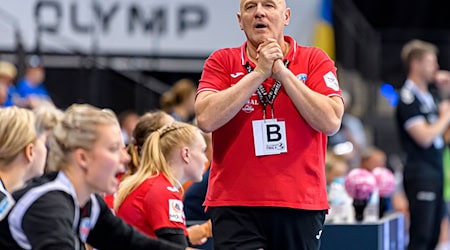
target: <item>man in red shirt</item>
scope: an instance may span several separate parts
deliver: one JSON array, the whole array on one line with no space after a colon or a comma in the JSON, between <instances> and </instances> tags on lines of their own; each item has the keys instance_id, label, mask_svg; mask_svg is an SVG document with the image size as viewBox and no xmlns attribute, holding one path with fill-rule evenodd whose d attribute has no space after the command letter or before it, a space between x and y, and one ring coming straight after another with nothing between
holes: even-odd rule
<instances>
[{"instance_id":1,"label":"man in red shirt","mask_svg":"<svg viewBox=\"0 0 450 250\"><path fill-rule=\"evenodd\" d=\"M325 177L325 156L327 137L339 129L344 109L334 63L321 49L300 46L290 37L283 34L284 26L288 25L291 13L284 0L241 0L238 21L248 40L241 47L221 49L213 53L206 61L198 90L195 106L198 124L203 131L213 131L213 159L210 176L210 181L205 204L211 212L215 249L319 249L325 213L328 208Z\"/></svg>"}]
</instances>

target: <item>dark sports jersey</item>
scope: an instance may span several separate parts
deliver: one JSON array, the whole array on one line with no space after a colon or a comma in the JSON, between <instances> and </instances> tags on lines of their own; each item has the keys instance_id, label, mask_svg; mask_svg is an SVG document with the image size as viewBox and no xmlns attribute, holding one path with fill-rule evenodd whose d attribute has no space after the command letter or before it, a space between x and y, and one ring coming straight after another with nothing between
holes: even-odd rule
<instances>
[{"instance_id":1,"label":"dark sports jersey","mask_svg":"<svg viewBox=\"0 0 450 250\"><path fill-rule=\"evenodd\" d=\"M285 123L287 146L287 153L264 156L256 156L252 122L263 119L263 107L258 96L255 92L238 113L227 123L212 133L213 149L213 158L207 195L205 202L205 206L266 206L285 207L315 210L328 209L325 179L325 157L327 141L327 135L312 128L300 114L285 89L282 85L273 103L274 118ZM325 96L341 96L334 63L324 52L317 48L301 46L291 37L285 35L285 41L290 44L290 49L284 59L290 71L305 85L316 92ZM237 84L249 71L247 65L254 69L256 65L250 61L245 52L246 42L241 47L221 49L213 53L206 61L198 89L198 93L205 91L219 92ZM274 79L269 78L262 85L268 94L275 83Z\"/></svg>"},{"instance_id":2,"label":"dark sports jersey","mask_svg":"<svg viewBox=\"0 0 450 250\"><path fill-rule=\"evenodd\" d=\"M442 135L435 138L433 142L428 148L424 148L417 144L406 130L419 122L424 122L431 124L437 121L439 115L438 111L438 107L434 98L431 93L424 94L419 91L412 81L407 80L402 88L400 92L400 100L396 112L396 119L401 142L407 157L404 171L405 173L405 178L413 177L417 176L435 178L441 178L443 173L442 166L444 143Z\"/></svg>"},{"instance_id":3,"label":"dark sports jersey","mask_svg":"<svg viewBox=\"0 0 450 250\"><path fill-rule=\"evenodd\" d=\"M175 249L180 250L185 248L168 242L151 239L138 232L118 218L114 216L101 197L93 194L86 206L80 208L77 201L74 188L69 180L63 172L56 172L35 179L24 188L12 194L17 203L11 210L7 218L0 222L0 249L56 249L60 250L69 249L84 249L84 241L99 249Z\"/></svg>"}]
</instances>

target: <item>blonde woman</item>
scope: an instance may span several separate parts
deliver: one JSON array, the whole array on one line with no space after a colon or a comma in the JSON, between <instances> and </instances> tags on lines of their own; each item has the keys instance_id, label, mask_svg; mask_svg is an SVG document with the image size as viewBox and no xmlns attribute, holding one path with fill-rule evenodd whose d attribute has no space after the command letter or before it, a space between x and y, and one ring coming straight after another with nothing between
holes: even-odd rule
<instances>
[{"instance_id":1,"label":"blonde woman","mask_svg":"<svg viewBox=\"0 0 450 250\"><path fill-rule=\"evenodd\" d=\"M63 111L57 108L53 105L48 104L44 104L38 106L32 110L35 115L36 119L35 126L36 130L39 135L46 135L48 142L48 137L52 136L52 130L62 118L64 113ZM54 171L57 169L49 169L46 163L44 170L47 172Z\"/></svg>"},{"instance_id":2,"label":"blonde woman","mask_svg":"<svg viewBox=\"0 0 450 250\"><path fill-rule=\"evenodd\" d=\"M35 179L23 189L17 191L13 195L16 200L16 204L9 213L8 218L0 222L0 249L84 249L84 243L88 243L95 248L102 249L183 249L186 248L168 242L147 238L114 216L97 193L111 193L116 191L118 184L116 174L124 170L124 165L130 160L125 150L121 135L120 127L114 113L107 110L102 110L89 105L74 104L67 109L62 119L55 127L50 142L49 165L59 171L45 175L41 178Z\"/></svg>"},{"instance_id":3,"label":"blonde woman","mask_svg":"<svg viewBox=\"0 0 450 250\"><path fill-rule=\"evenodd\" d=\"M37 107L32 110L36 117L36 129L39 134L47 133L50 136L53 129L62 118L64 114L64 112L53 105L45 104L47 105L41 105Z\"/></svg>"},{"instance_id":4,"label":"blonde woman","mask_svg":"<svg viewBox=\"0 0 450 250\"><path fill-rule=\"evenodd\" d=\"M145 141L149 136L149 135L163 126L174 122L174 118L173 118L164 111L156 111L152 112L149 112L141 116L138 121L132 133L132 137L127 147L127 150L131 158L130 162L127 165L125 172L118 175L119 182L124 179L136 172L139 166L141 152ZM114 201L116 194L106 194L104 198L109 208L113 208Z\"/></svg>"},{"instance_id":5,"label":"blonde woman","mask_svg":"<svg viewBox=\"0 0 450 250\"><path fill-rule=\"evenodd\" d=\"M204 166L207 161L205 153L206 143L199 129L192 125L184 123L175 123L165 126L152 133L144 144L141 153L140 165L136 173L123 180L120 186L115 202L115 207L118 216L123 218L124 220L149 236L162 238L188 246L187 238L188 234L186 227L181 196L179 189L186 180L191 180L195 182L201 181ZM194 244L198 244L199 239L189 241ZM204 242L207 238L201 237L200 241Z\"/></svg>"},{"instance_id":6,"label":"blonde woman","mask_svg":"<svg viewBox=\"0 0 450 250\"><path fill-rule=\"evenodd\" d=\"M0 108L0 187L0 221L5 217L14 204L14 200L10 193L22 187L26 181L43 173L47 151L45 146L46 138L46 134L38 134L34 126L36 120L34 114L28 110L16 107L9 107L7 108Z\"/></svg>"}]
</instances>

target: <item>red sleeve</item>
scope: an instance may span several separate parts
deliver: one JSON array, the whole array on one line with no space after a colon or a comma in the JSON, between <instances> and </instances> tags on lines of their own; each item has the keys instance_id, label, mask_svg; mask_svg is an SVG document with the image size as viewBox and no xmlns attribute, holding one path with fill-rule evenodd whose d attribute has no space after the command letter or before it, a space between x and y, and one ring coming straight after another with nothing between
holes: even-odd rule
<instances>
[{"instance_id":1,"label":"red sleeve","mask_svg":"<svg viewBox=\"0 0 450 250\"><path fill-rule=\"evenodd\" d=\"M227 54L231 53L230 49L222 49L212 53L208 59L207 59L203 68L201 79L200 78L197 94L203 91L213 91L217 92L225 89L230 86L230 79L229 75L230 65Z\"/></svg>"},{"instance_id":2,"label":"red sleeve","mask_svg":"<svg viewBox=\"0 0 450 250\"><path fill-rule=\"evenodd\" d=\"M311 89L317 92L327 96L341 96L341 91L338 80L336 72L336 68L333 61L329 58L327 54L321 50L317 48L311 47L309 58L309 67L308 78L306 82L307 86Z\"/></svg>"},{"instance_id":3,"label":"red sleeve","mask_svg":"<svg viewBox=\"0 0 450 250\"><path fill-rule=\"evenodd\" d=\"M183 207L183 203L180 196L179 192L173 192L166 189L158 189L153 192L148 192L143 201L144 211L146 217L149 223L155 231L162 228L178 228L183 229L186 234L185 217Z\"/></svg>"}]
</instances>

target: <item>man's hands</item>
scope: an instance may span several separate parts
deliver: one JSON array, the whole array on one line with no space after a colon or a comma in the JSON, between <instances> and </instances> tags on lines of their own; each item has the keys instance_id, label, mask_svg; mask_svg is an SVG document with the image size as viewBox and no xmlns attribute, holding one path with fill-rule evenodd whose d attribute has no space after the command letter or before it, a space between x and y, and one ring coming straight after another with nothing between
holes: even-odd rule
<instances>
[{"instance_id":1,"label":"man's hands","mask_svg":"<svg viewBox=\"0 0 450 250\"><path fill-rule=\"evenodd\" d=\"M257 54L255 59L257 60L257 65L254 71L255 71L263 75L266 79L270 77L277 79L278 75L283 68L285 68L282 61L283 57L283 51L280 46L275 39L269 38L264 42L259 45L257 49Z\"/></svg>"},{"instance_id":2,"label":"man's hands","mask_svg":"<svg viewBox=\"0 0 450 250\"><path fill-rule=\"evenodd\" d=\"M436 73L435 78L435 82L440 92L444 93L445 96L450 97L450 71L444 70L440 70Z\"/></svg>"}]
</instances>

